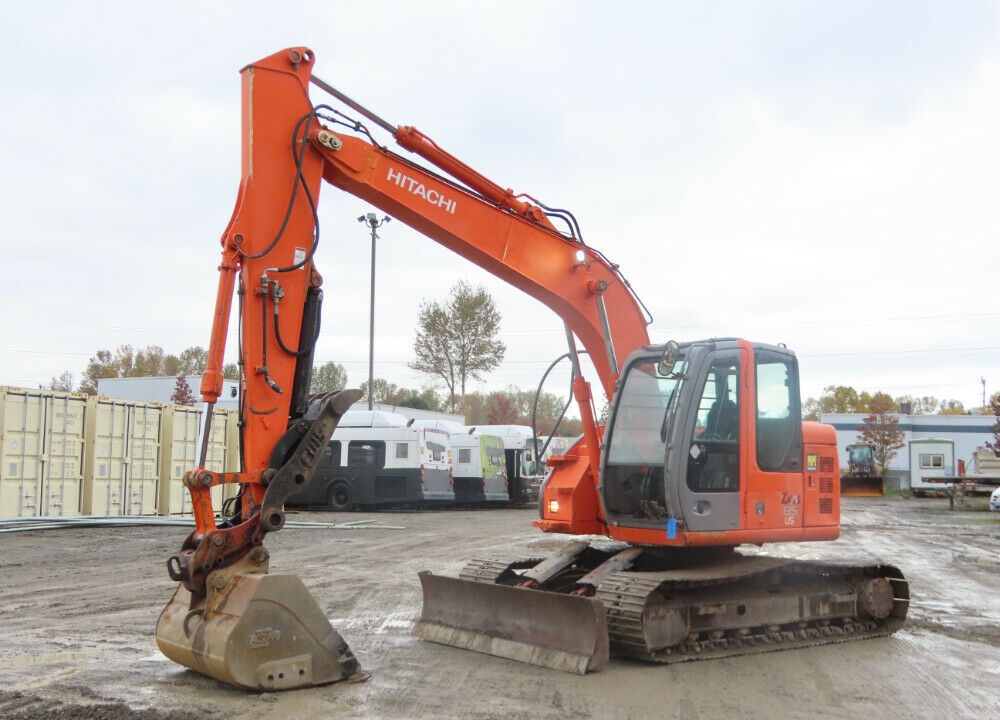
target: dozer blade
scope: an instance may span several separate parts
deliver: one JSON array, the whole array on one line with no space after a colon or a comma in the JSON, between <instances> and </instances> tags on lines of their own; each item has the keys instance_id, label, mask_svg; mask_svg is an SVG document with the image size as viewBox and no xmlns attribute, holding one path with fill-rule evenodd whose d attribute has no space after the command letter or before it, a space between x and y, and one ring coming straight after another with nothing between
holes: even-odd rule
<instances>
[{"instance_id":1,"label":"dozer blade","mask_svg":"<svg viewBox=\"0 0 1000 720\"><path fill-rule=\"evenodd\" d=\"M489 583L462 580L421 572L420 577L423 593L422 614L413 631L414 635L435 642L564 671L582 674L602 668L609 661L609 641L604 607L598 599Z\"/></svg>"},{"instance_id":2,"label":"dozer blade","mask_svg":"<svg viewBox=\"0 0 1000 720\"><path fill-rule=\"evenodd\" d=\"M192 604L192 594L181 584L159 618L155 634L159 648L170 660L226 683L259 691L285 690L346 680L367 680L349 646L334 629L314 599L297 576L240 573L231 577L219 591L210 590L208 596Z\"/></svg>"}]
</instances>

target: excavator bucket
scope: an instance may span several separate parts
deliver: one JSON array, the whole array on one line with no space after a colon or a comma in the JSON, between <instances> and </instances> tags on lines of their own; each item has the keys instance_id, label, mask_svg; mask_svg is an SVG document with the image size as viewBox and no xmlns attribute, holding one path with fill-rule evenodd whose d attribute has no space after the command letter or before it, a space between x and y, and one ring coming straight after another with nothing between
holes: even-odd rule
<instances>
[{"instance_id":1,"label":"excavator bucket","mask_svg":"<svg viewBox=\"0 0 1000 720\"><path fill-rule=\"evenodd\" d=\"M192 594L181 584L159 618L156 637L159 648L171 660L221 681L237 686L258 691L275 691L349 680L367 680L349 646L334 629L321 609L297 576L238 573L219 590L214 590L211 575L207 597L192 604Z\"/></svg>"},{"instance_id":2,"label":"excavator bucket","mask_svg":"<svg viewBox=\"0 0 1000 720\"><path fill-rule=\"evenodd\" d=\"M284 523L284 503L289 495L311 478L340 417L361 394L358 390L348 390L315 397L303 423L295 423L286 436L298 441L282 466L270 476L260 510L242 523L224 529L215 528L185 543L182 553L167 563L172 578L181 582L157 622L156 637L159 648L171 660L221 681L244 688L261 691L285 690L347 680L368 679L352 652L297 575L268 575L269 553L260 545L266 532L280 529ZM228 564L224 553L231 544L244 553Z\"/></svg>"},{"instance_id":3,"label":"excavator bucket","mask_svg":"<svg viewBox=\"0 0 1000 720\"><path fill-rule=\"evenodd\" d=\"M609 641L604 607L599 599L497 584L456 579L423 572L419 574L423 592L422 614L413 631L416 636L439 643L560 670L582 674L602 668L609 661Z\"/></svg>"},{"instance_id":4,"label":"excavator bucket","mask_svg":"<svg viewBox=\"0 0 1000 720\"><path fill-rule=\"evenodd\" d=\"M841 495L853 497L880 497L884 495L883 486L883 481L881 476L868 477L852 477L846 476L841 479Z\"/></svg>"}]
</instances>

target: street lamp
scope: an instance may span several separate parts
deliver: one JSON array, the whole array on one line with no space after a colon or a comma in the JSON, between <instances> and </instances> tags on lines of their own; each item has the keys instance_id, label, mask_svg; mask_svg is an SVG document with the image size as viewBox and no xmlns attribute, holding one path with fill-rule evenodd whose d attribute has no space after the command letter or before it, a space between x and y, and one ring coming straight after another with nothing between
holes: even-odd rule
<instances>
[{"instance_id":1,"label":"street lamp","mask_svg":"<svg viewBox=\"0 0 1000 720\"><path fill-rule=\"evenodd\" d=\"M358 222L365 223L371 230L371 270L370 293L370 322L369 345L369 372L368 395L368 409L373 411L374 405L373 397L374 391L373 360L374 356L375 275L376 243L377 234L375 230L392 219L388 216L378 219L376 213L370 212L357 218Z\"/></svg>"}]
</instances>

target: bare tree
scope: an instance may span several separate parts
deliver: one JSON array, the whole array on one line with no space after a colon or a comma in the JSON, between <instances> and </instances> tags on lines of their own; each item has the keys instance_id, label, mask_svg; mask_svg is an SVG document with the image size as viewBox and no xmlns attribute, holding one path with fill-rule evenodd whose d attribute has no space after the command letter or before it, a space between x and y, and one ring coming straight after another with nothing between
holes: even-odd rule
<instances>
[{"instance_id":1,"label":"bare tree","mask_svg":"<svg viewBox=\"0 0 1000 720\"><path fill-rule=\"evenodd\" d=\"M57 377L53 376L49 383L39 385L39 389L66 392L73 392L73 377L72 373L68 371L64 371Z\"/></svg>"},{"instance_id":2,"label":"bare tree","mask_svg":"<svg viewBox=\"0 0 1000 720\"><path fill-rule=\"evenodd\" d=\"M447 302L425 301L421 303L414 347L416 360L408 365L412 369L443 381L448 390L450 411L454 412L459 405L459 397L464 399L467 381L471 379L481 379L502 362L506 349L505 345L499 338L500 314L492 298L483 287L474 288L463 280L453 287Z\"/></svg>"}]
</instances>

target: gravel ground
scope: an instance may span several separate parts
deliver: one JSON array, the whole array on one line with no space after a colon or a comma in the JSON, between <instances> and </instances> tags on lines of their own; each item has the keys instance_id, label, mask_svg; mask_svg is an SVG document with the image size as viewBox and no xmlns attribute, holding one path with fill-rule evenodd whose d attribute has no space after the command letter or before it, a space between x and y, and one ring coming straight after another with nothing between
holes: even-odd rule
<instances>
[{"instance_id":1,"label":"gravel ground","mask_svg":"<svg viewBox=\"0 0 1000 720\"><path fill-rule=\"evenodd\" d=\"M603 671L580 677L429 643L409 636L420 606L418 570L455 575L469 557L536 555L559 546L566 538L541 534L530 525L535 512L523 509L350 514L301 513L289 519L334 522L369 520L367 529L286 529L268 538L273 573L297 573L373 677L367 683L333 685L283 693L259 694L233 689L171 663L158 652L153 635L156 619L174 590L164 563L179 547L187 531L176 527L75 528L0 535L0 717L21 720L58 717L71 719L316 718L337 716L357 718L715 718L732 715L750 718L1000 718L1000 517L986 512L981 501L949 513L946 500L846 498L844 504L842 538L834 543L772 546L769 554L814 559L880 559L900 567L910 582L913 600L906 626L891 638L669 666L652 666L616 659Z\"/></svg>"}]
</instances>

